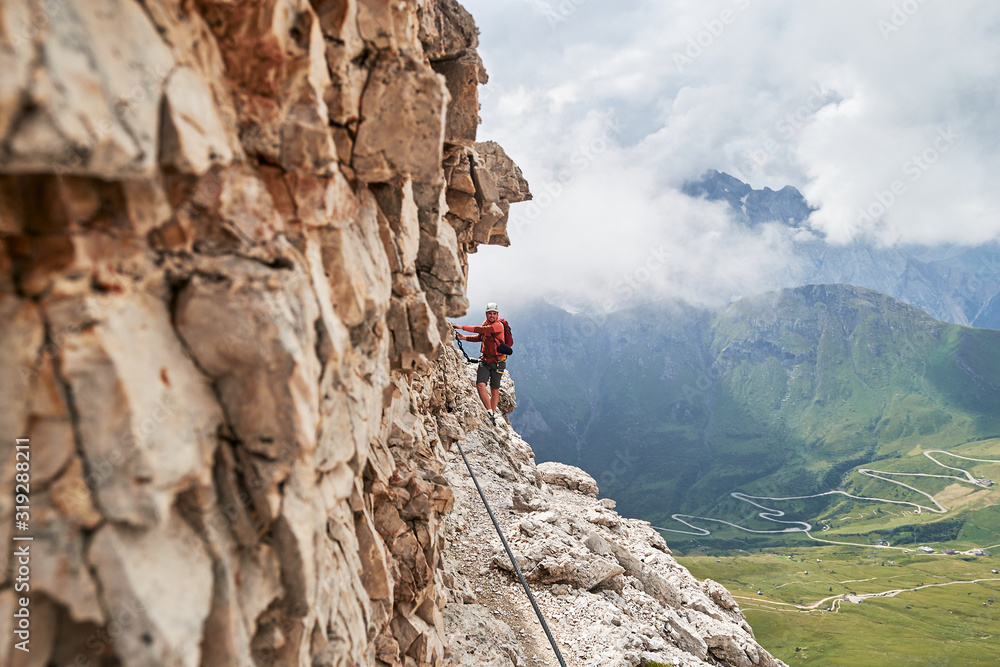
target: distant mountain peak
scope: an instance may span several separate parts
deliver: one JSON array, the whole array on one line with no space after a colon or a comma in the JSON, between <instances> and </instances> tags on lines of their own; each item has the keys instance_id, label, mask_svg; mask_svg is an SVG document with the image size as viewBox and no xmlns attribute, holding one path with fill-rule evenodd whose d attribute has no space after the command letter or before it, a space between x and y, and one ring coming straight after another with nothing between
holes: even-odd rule
<instances>
[{"instance_id":1,"label":"distant mountain peak","mask_svg":"<svg viewBox=\"0 0 1000 667\"><path fill-rule=\"evenodd\" d=\"M716 170L708 170L700 179L686 183L681 190L689 196L714 201L724 201L728 203L735 218L746 225L752 227L769 222L779 222L790 227L802 227L805 221L814 210L796 188L787 185L777 191L767 187L757 190L733 176Z\"/></svg>"}]
</instances>

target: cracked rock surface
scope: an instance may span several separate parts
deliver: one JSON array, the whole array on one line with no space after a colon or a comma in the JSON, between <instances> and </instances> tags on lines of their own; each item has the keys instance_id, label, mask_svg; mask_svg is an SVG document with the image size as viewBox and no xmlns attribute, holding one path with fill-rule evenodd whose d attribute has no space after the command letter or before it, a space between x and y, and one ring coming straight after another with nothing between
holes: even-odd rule
<instances>
[{"instance_id":1,"label":"cracked rock surface","mask_svg":"<svg viewBox=\"0 0 1000 667\"><path fill-rule=\"evenodd\" d=\"M462 362L456 351L449 351L438 361L440 383L463 388L447 407L449 417L465 431L453 434L463 448L568 664L590 667L635 667L646 661L682 666L778 667L783 665L757 643L752 630L729 591L712 580L699 581L674 560L665 541L647 522L618 516L610 499L597 499L598 488L592 477L576 467L555 463L535 464L531 447L502 419L495 428L482 420L482 410L473 394L474 370ZM444 453L444 474L454 490L455 507L445 520L444 580L449 588L445 625L449 643L460 664L536 665L557 666L556 658L529 604L460 455L453 449ZM509 375L504 378L500 407L505 414L514 409L514 387ZM519 639L517 654L505 653L511 634ZM486 622L483 610L493 613L492 622Z\"/></svg>"},{"instance_id":2,"label":"cracked rock surface","mask_svg":"<svg viewBox=\"0 0 1000 667\"><path fill-rule=\"evenodd\" d=\"M514 162L496 148L477 152L478 85L485 82L474 20L455 0L260 0L83 0L74 3L13 0L0 4L0 414L0 538L11 544L15 476L14 437L31 441L32 650L28 664L151 665L444 665L444 588L441 584L442 518L453 505L453 492L443 476L436 419L413 391L414 373L430 371L451 331L446 318L465 314L468 255L481 243L504 243L509 205L531 197ZM24 658L12 648L13 568L7 551L0 561L0 665Z\"/></svg>"}]
</instances>

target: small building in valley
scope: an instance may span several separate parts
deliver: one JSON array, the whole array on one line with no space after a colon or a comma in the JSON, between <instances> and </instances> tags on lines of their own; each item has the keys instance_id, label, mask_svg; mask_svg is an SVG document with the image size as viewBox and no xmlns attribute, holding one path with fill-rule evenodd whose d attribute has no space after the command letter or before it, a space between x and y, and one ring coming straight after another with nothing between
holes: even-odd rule
<instances>
[{"instance_id":1,"label":"small building in valley","mask_svg":"<svg viewBox=\"0 0 1000 667\"><path fill-rule=\"evenodd\" d=\"M935 553L935 551L933 548L926 546L922 546L918 548L918 550L924 553Z\"/></svg>"}]
</instances>

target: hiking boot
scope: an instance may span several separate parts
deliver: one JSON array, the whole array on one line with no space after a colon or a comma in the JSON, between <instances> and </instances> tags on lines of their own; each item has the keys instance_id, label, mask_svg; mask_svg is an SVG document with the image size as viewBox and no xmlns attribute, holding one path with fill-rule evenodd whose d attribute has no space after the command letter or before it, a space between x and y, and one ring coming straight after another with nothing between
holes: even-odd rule
<instances>
[{"instance_id":1,"label":"hiking boot","mask_svg":"<svg viewBox=\"0 0 1000 667\"><path fill-rule=\"evenodd\" d=\"M494 414L488 413L487 414L488 418L492 424L492 425L496 426L496 419Z\"/></svg>"}]
</instances>

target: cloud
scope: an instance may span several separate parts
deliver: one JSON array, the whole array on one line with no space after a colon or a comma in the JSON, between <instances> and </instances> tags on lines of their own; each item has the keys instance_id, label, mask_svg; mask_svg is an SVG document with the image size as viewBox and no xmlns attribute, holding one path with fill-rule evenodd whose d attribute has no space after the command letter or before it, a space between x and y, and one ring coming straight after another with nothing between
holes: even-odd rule
<instances>
[{"instance_id":1,"label":"cloud","mask_svg":"<svg viewBox=\"0 0 1000 667\"><path fill-rule=\"evenodd\" d=\"M511 248L495 253L485 249L473 261L472 288L489 287L475 272L502 273L512 282L557 291L601 291L641 265L652 243L662 243L676 253L672 266L649 281L649 289L701 298L713 289L718 300L770 280L769 274L793 275L797 268L780 259L786 242L777 231L750 233L731 226L717 208L686 199L677 189L710 168L728 172L758 187L797 186L817 209L809 223L833 244L864 238L877 243L976 244L1000 238L1000 192L991 184L1000 167L1000 33L1000 5L982 0L820 0L806 4L792 0L634 1L611 4L589 0L466 1L480 26L482 55L492 80L483 90L481 137L498 140L522 167L537 198L548 194L553 200L527 220L523 205L513 208ZM545 275L542 281L520 280L521 275Z\"/></svg>"},{"instance_id":2,"label":"cloud","mask_svg":"<svg viewBox=\"0 0 1000 667\"><path fill-rule=\"evenodd\" d=\"M787 228L774 225L752 231L733 222L724 204L694 199L661 184L657 173L633 158L633 151L617 142L625 129L615 117L592 114L566 132L567 143L560 148L565 159L536 167L532 202L512 207L508 228L514 244L511 248L482 247L470 259L470 293L473 303L542 296L564 303L612 311L650 295L679 298L695 304L712 305L731 296L746 295L786 285L802 268L791 262L791 236Z\"/></svg>"}]
</instances>

